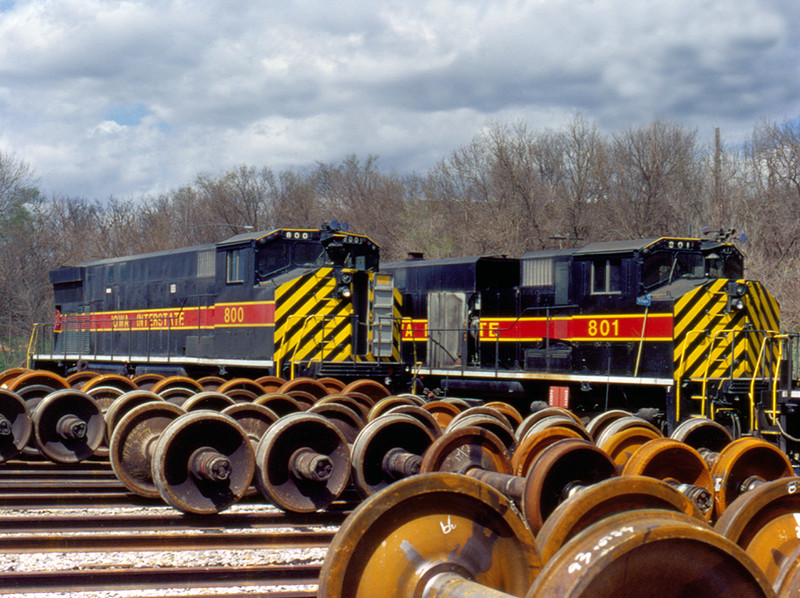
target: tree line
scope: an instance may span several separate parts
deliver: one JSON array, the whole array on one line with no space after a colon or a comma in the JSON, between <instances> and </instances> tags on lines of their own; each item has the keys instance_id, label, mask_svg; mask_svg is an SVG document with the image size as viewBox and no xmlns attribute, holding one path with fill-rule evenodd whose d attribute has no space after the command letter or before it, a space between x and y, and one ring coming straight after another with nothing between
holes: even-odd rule
<instances>
[{"instance_id":1,"label":"tree line","mask_svg":"<svg viewBox=\"0 0 800 598\"><path fill-rule=\"evenodd\" d=\"M61 196L45 197L37 186L36 174L26 163L0 151L0 330L2 365L17 365L34 322L51 320L53 311L48 272L60 265L212 242L249 230L316 226L331 219L349 222L352 230L369 235L381 246L383 261L401 260L412 249L432 258L484 254L520 255L529 250L583 245L594 241L674 235L698 236L703 228L733 227L746 235L747 277L762 280L781 302L784 330L800 329L800 121L760 122L742 147L717 149L692 130L661 120L612 134L601 133L593 122L579 116L561 129L536 131L519 121L488 126L425 173L402 175L381 170L378 158L350 156L340 161L275 172L267 166L242 165L220 174L200 174L191 183L156 194L122 200Z\"/></svg>"}]
</instances>

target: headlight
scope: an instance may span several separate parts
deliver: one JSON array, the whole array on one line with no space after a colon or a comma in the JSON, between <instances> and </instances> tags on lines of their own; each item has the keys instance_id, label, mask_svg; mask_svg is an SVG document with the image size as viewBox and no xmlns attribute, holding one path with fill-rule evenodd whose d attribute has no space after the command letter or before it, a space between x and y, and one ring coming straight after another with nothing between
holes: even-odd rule
<instances>
[{"instance_id":1,"label":"headlight","mask_svg":"<svg viewBox=\"0 0 800 598\"><path fill-rule=\"evenodd\" d=\"M733 300L732 305L736 310L742 310L744 307L744 302L741 298L737 298Z\"/></svg>"}]
</instances>

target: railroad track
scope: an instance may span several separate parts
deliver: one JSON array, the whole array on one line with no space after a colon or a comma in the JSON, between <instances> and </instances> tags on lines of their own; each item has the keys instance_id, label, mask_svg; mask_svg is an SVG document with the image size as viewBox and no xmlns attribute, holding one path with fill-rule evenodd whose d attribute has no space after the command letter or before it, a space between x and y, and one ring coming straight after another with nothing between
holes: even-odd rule
<instances>
[{"instance_id":1,"label":"railroad track","mask_svg":"<svg viewBox=\"0 0 800 598\"><path fill-rule=\"evenodd\" d=\"M182 514L156 500L143 499L130 493L116 479L107 462L97 461L66 466L34 460L17 460L4 464L0 471L0 595L84 594L94 596L163 596L165 592L181 596L243 596L266 593L284 598L315 596L322 559L334 535L353 505L352 501L337 501L328 511L308 514L285 514L271 506L257 493L222 514L203 516Z\"/></svg>"}]
</instances>

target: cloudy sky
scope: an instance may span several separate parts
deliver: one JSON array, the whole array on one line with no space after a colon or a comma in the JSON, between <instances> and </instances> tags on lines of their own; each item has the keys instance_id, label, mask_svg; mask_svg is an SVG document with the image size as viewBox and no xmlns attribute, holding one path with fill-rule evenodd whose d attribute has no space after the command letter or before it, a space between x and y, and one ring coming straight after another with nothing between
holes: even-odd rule
<instances>
[{"instance_id":1,"label":"cloudy sky","mask_svg":"<svg viewBox=\"0 0 800 598\"><path fill-rule=\"evenodd\" d=\"M698 129L699 140L711 142L717 125L727 146L744 140L761 118L780 121L800 117L800 2L793 0L289 0L278 2L191 0L0 0L0 150L32 165L46 194L125 199L190 183L198 173L216 174L242 163L281 170L376 153L383 171L423 172L492 123L524 120L533 131L561 127L579 113L609 133L662 118Z\"/></svg>"}]
</instances>

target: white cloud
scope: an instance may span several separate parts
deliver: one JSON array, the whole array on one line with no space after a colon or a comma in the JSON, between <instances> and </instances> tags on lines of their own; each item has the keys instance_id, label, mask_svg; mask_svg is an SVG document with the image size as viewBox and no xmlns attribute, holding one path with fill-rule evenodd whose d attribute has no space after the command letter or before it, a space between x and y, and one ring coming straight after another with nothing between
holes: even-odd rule
<instances>
[{"instance_id":1,"label":"white cloud","mask_svg":"<svg viewBox=\"0 0 800 598\"><path fill-rule=\"evenodd\" d=\"M711 134L712 126L722 126L725 138L744 136L761 117L780 119L798 115L800 52L792 31L800 9L792 0L436 0L248 2L209 3L197 0L21 0L0 12L0 149L23 157L38 171L46 191L91 197L128 196L190 182L198 172L217 172L241 163L283 168L337 160L351 153L381 155L381 164L399 171L424 170L473 137L487 122L524 118L532 129L558 126L579 112L610 132L663 117Z\"/></svg>"}]
</instances>

